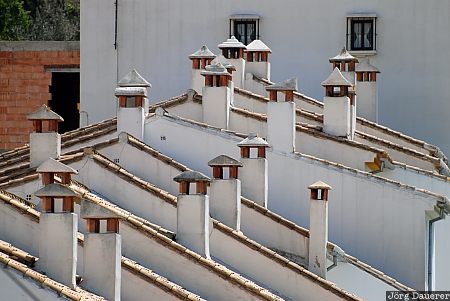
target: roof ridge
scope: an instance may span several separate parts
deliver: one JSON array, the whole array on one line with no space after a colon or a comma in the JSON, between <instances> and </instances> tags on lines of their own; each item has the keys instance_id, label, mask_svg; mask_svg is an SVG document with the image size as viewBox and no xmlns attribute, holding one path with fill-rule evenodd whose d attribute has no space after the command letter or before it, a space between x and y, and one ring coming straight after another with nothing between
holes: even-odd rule
<instances>
[{"instance_id":1,"label":"roof ridge","mask_svg":"<svg viewBox=\"0 0 450 301\"><path fill-rule=\"evenodd\" d=\"M197 300L201 301L205 300L198 295L191 292L186 289L162 276L151 270L145 267L126 257L122 256L122 267L127 269L131 272L143 278L148 282L150 281L156 285L163 289L169 293L183 300L188 300L192 301Z\"/></svg>"},{"instance_id":2,"label":"roof ridge","mask_svg":"<svg viewBox=\"0 0 450 301\"><path fill-rule=\"evenodd\" d=\"M184 171L191 170L187 166L183 164L178 162L172 158L158 151L147 144L145 142L141 141L129 134L127 134L128 139L127 140L128 144L140 150L141 150L155 158L172 166L180 170L180 171Z\"/></svg>"},{"instance_id":3,"label":"roof ridge","mask_svg":"<svg viewBox=\"0 0 450 301\"><path fill-rule=\"evenodd\" d=\"M296 232L305 237L309 237L310 234L308 229L304 228L276 213L275 213L253 201L243 197L241 197L241 204L242 204L266 216L271 219L275 222L287 228ZM400 283L391 277L386 275L380 271L365 263L360 261L356 258L344 252L344 258L350 257L362 263L358 267L370 273L376 274L379 279L399 289L404 290L414 290ZM333 248L337 246L329 241L327 243L327 248Z\"/></svg>"},{"instance_id":4,"label":"roof ridge","mask_svg":"<svg viewBox=\"0 0 450 301\"><path fill-rule=\"evenodd\" d=\"M0 252L4 253L11 257L13 259L27 265L28 266L33 267L38 258L20 249L5 241L1 240L0 241Z\"/></svg>"},{"instance_id":5,"label":"roof ridge","mask_svg":"<svg viewBox=\"0 0 450 301\"><path fill-rule=\"evenodd\" d=\"M63 296L71 300L77 301L98 300L106 300L102 297L94 294L82 289L78 287L74 290L52 279L45 275L38 272L15 260L10 256L0 251L0 262L22 274L26 277L31 279L36 282L40 285L48 288L52 290L58 294Z\"/></svg>"},{"instance_id":6,"label":"roof ridge","mask_svg":"<svg viewBox=\"0 0 450 301\"><path fill-rule=\"evenodd\" d=\"M126 221L133 225L134 227L147 226L171 239L175 238L175 233L164 228L158 225L154 224L143 218L139 217L128 211L119 206L115 205L109 201L104 198L97 195L91 192L90 189L81 184L76 181L72 180L69 189L70 189L80 195L82 198L94 203L97 205L110 211L125 221Z\"/></svg>"},{"instance_id":7,"label":"roof ridge","mask_svg":"<svg viewBox=\"0 0 450 301\"><path fill-rule=\"evenodd\" d=\"M98 153L94 153L92 157L94 160L96 162L108 169L127 178L134 184L151 193L160 197L166 201L176 207L176 198L167 192L159 188L155 185L143 180L130 172L119 165L109 160L109 159Z\"/></svg>"},{"instance_id":8,"label":"roof ridge","mask_svg":"<svg viewBox=\"0 0 450 301\"><path fill-rule=\"evenodd\" d=\"M320 277L306 269L302 267L298 264L284 257L264 246L249 238L241 232L229 227L222 223L218 221L213 219L213 226L225 234L238 240L242 243L250 247L254 250L260 253L270 259L308 278L308 279L318 283L322 287L331 291L335 294L345 298L347 300L362 300L362 299L353 294L349 293L344 290L340 288L335 284Z\"/></svg>"},{"instance_id":9,"label":"roof ridge","mask_svg":"<svg viewBox=\"0 0 450 301\"><path fill-rule=\"evenodd\" d=\"M409 142L425 148L425 144L426 145L437 148L437 146L424 141L405 134L390 128L384 125L371 121L359 116L356 116L357 121L364 125L369 126L378 130L389 133L389 134ZM309 103L317 106L318 107L323 108L323 102L311 97L298 92L294 90L294 95ZM274 83L266 79L261 78L253 74L253 79L268 85Z\"/></svg>"}]
</instances>

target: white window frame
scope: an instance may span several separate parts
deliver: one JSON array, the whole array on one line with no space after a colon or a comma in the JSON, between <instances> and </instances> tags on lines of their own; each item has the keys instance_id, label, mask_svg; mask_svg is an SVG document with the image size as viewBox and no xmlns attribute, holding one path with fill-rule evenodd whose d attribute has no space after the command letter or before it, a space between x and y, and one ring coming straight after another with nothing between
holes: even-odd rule
<instances>
[{"instance_id":1,"label":"white window frame","mask_svg":"<svg viewBox=\"0 0 450 301\"><path fill-rule=\"evenodd\" d=\"M375 55L377 52L377 15L373 13L356 13L354 14L348 14L346 17L347 20L346 25L346 46L348 50L351 54L358 55ZM352 20L362 20L360 21L371 20L373 23L373 34L372 41L373 49L367 50L352 50L352 39L351 35L352 31Z\"/></svg>"}]
</instances>

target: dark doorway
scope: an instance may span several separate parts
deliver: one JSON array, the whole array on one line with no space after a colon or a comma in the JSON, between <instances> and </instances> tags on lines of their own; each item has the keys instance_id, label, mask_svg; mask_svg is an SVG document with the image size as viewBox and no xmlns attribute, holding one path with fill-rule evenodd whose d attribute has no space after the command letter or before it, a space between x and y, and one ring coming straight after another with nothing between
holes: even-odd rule
<instances>
[{"instance_id":1,"label":"dark doorway","mask_svg":"<svg viewBox=\"0 0 450 301\"><path fill-rule=\"evenodd\" d=\"M80 95L80 76L79 72L52 72L52 81L50 89L50 93L53 94L49 104L51 109L63 117L64 121L59 124L59 133L63 133L79 128L79 108L78 110Z\"/></svg>"}]
</instances>

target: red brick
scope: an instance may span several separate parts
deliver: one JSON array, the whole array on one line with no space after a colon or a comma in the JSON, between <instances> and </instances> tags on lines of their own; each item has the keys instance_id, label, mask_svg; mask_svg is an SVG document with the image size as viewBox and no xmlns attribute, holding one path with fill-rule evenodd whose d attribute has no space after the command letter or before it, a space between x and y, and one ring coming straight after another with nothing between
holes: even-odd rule
<instances>
[{"instance_id":1,"label":"red brick","mask_svg":"<svg viewBox=\"0 0 450 301\"><path fill-rule=\"evenodd\" d=\"M13 52L11 51L0 51L0 58L12 58L13 56Z\"/></svg>"},{"instance_id":2,"label":"red brick","mask_svg":"<svg viewBox=\"0 0 450 301\"><path fill-rule=\"evenodd\" d=\"M0 58L0 65L11 65L13 61L11 58Z\"/></svg>"}]
</instances>

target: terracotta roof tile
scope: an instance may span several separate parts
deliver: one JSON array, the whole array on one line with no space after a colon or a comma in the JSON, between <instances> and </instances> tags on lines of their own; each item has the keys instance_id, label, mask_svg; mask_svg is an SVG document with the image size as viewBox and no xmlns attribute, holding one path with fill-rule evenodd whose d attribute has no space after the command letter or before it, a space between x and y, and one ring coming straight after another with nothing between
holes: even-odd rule
<instances>
[{"instance_id":1,"label":"terracotta roof tile","mask_svg":"<svg viewBox=\"0 0 450 301\"><path fill-rule=\"evenodd\" d=\"M96 300L106 300L101 297L88 292L78 287L74 290L55 281L51 279L46 276L35 271L23 264L19 262L12 259L11 256L0 251L0 262L17 271L21 273L26 277L38 283L43 286L48 288L65 297L71 300L81 301Z\"/></svg>"}]
</instances>

